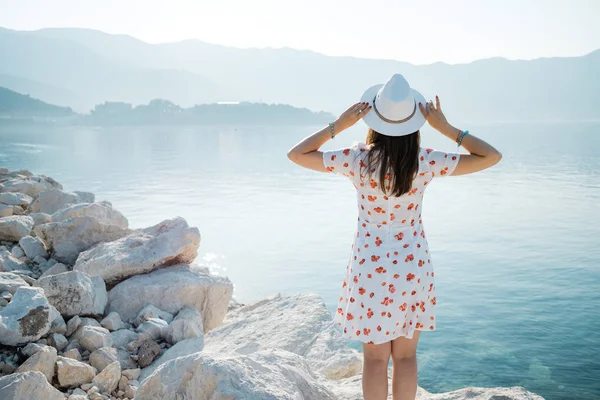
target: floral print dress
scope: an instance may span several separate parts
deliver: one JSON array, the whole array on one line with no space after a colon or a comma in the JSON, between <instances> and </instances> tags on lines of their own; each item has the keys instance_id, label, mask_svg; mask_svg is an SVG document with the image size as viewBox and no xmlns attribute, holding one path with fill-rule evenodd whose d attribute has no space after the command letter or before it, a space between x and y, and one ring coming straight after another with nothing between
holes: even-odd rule
<instances>
[{"instance_id":1,"label":"floral print dress","mask_svg":"<svg viewBox=\"0 0 600 400\"><path fill-rule=\"evenodd\" d=\"M379 171L375 171L370 177L366 170L365 159L371 147L362 143L357 143L352 147L323 152L324 164L328 171L348 177L353 183L357 192L358 214L357 228L334 319L342 328L344 338L375 344L384 343L401 336L412 338L415 330L434 330L436 326L436 297L434 272L422 219L422 200L426 188L434 178L452 175L461 155L425 149L420 149L418 173L409 192L399 197L385 195L379 188Z\"/></svg>"}]
</instances>

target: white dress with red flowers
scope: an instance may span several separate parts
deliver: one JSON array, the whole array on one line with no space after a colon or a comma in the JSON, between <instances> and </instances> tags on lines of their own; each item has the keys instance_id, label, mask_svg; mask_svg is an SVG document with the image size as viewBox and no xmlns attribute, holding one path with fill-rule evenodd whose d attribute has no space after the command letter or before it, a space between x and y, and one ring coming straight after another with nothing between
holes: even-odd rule
<instances>
[{"instance_id":1,"label":"white dress with red flowers","mask_svg":"<svg viewBox=\"0 0 600 400\"><path fill-rule=\"evenodd\" d=\"M351 147L323 152L323 161L329 171L346 176L352 181L357 191L358 214L357 231L353 241L352 250L334 319L342 328L345 338L369 343L380 344L401 336L412 338L415 330L434 330L436 325L435 316L436 297L433 267L423 226L422 215L422 202L425 189L432 179L452 174L461 156L457 153L448 153L421 148L419 156L419 170L409 193L397 197L384 195L379 186L379 171L375 171L369 179L365 163L370 147L360 142Z\"/></svg>"}]
</instances>

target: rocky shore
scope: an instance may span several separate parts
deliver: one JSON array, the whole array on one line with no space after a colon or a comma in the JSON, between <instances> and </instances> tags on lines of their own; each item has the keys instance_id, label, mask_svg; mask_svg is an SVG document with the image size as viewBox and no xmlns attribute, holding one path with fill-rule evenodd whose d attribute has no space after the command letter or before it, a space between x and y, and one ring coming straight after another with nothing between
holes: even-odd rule
<instances>
[{"instance_id":1,"label":"rocky shore","mask_svg":"<svg viewBox=\"0 0 600 400\"><path fill-rule=\"evenodd\" d=\"M319 295L309 294L285 297L277 295L245 306L232 299L233 285L227 278L211 274L207 268L193 264L200 244L200 232L178 216L144 229L130 229L127 218L105 201L97 202L93 193L64 191L62 186L51 178L22 171L0 170L0 400L73 400L124 399L147 400L304 399L309 400L360 399L361 354L349 347L332 323L332 318ZM449 393L433 394L420 388L419 400L472 399L538 400L543 398L518 387L510 388L469 388Z\"/></svg>"}]
</instances>

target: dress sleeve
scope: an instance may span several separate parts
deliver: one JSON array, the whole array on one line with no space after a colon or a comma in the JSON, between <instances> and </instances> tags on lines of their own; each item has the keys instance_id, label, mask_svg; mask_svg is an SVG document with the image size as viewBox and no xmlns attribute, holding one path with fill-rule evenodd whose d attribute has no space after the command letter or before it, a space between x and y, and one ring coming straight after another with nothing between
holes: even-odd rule
<instances>
[{"instance_id":1,"label":"dress sleeve","mask_svg":"<svg viewBox=\"0 0 600 400\"><path fill-rule=\"evenodd\" d=\"M353 146L340 149L327 151L323 151L323 163L327 170L327 171L346 176L352 176L357 157L357 150L356 146Z\"/></svg>"},{"instance_id":2,"label":"dress sleeve","mask_svg":"<svg viewBox=\"0 0 600 400\"><path fill-rule=\"evenodd\" d=\"M425 149L425 160L427 163L427 167L434 177L448 176L452 174L458 164L460 157L460 153L448 153L440 151L429 149Z\"/></svg>"}]
</instances>

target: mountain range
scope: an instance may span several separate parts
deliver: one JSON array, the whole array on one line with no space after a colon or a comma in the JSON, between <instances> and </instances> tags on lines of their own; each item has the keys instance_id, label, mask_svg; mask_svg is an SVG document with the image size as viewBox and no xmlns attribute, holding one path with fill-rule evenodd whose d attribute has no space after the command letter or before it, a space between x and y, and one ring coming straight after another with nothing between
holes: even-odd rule
<instances>
[{"instance_id":1,"label":"mountain range","mask_svg":"<svg viewBox=\"0 0 600 400\"><path fill-rule=\"evenodd\" d=\"M241 49L191 40L161 44L150 44L126 35L115 35L93 30L69 28L52 28L35 31L18 31L0 28L0 86L82 112L103 101L123 101L142 105L156 98L168 99L184 107L222 101L242 101L290 104L294 106L337 113L359 99L363 91L371 85L385 82L393 73L402 73L412 85L430 99L439 94L443 106L450 119L478 121L496 121L515 120L538 121L600 119L600 53L600 49L581 57L545 58L526 61L496 58L455 65L440 63L417 65L398 61L329 56L308 51L285 48Z\"/></svg>"}]
</instances>

